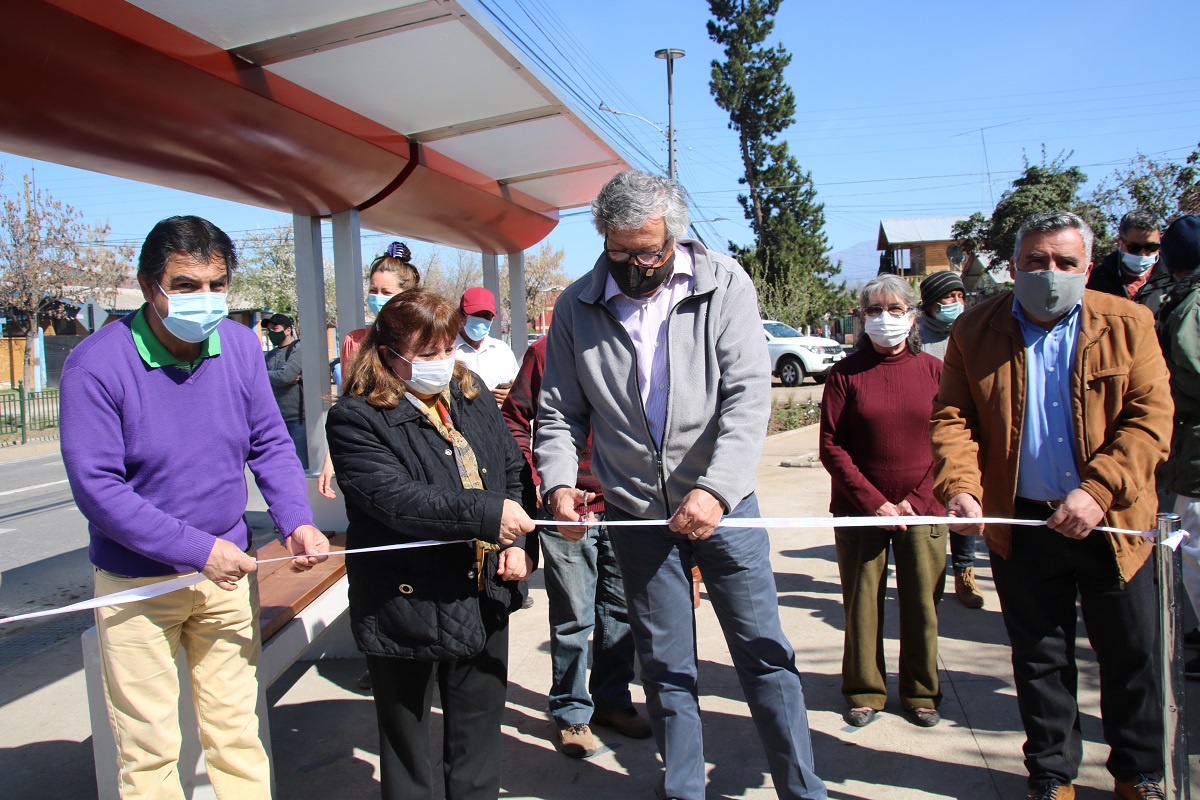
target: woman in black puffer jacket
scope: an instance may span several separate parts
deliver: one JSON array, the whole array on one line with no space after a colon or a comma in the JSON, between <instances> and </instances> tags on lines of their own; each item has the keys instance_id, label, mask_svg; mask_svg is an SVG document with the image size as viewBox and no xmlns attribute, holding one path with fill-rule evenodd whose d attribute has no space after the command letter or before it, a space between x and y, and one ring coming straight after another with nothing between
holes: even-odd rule
<instances>
[{"instance_id":1,"label":"woman in black puffer jacket","mask_svg":"<svg viewBox=\"0 0 1200 800\"><path fill-rule=\"evenodd\" d=\"M395 296L379 313L344 384L344 396L328 415L327 436L337 481L345 496L348 518L348 549L433 539L449 544L347 556L351 618L356 644L367 655L380 731L383 798L432 798L429 715L434 681L440 689L444 722L445 797L449 800L491 800L499 796L501 725L506 696L509 613L520 608L526 592L524 581L537 565L537 537L526 509L535 505L530 469L481 380L454 359L454 345L460 322L457 307L435 292L419 289Z\"/></svg>"}]
</instances>

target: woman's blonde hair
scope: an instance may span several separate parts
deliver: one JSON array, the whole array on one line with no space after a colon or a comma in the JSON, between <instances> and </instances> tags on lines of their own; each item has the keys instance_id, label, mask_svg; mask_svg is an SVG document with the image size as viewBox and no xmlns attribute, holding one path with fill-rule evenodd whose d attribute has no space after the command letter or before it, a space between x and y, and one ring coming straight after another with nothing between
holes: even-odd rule
<instances>
[{"instance_id":1,"label":"woman's blonde hair","mask_svg":"<svg viewBox=\"0 0 1200 800\"><path fill-rule=\"evenodd\" d=\"M386 347L397 353L412 352L454 341L461 327L457 306L442 295L432 290L417 288L393 297L379 313L361 345L343 385L343 394L349 396L362 395L372 407L387 409L396 407L406 390L405 384L382 358L379 348ZM452 382L457 384L466 399L473 400L480 394L470 371L462 362L456 362Z\"/></svg>"}]
</instances>

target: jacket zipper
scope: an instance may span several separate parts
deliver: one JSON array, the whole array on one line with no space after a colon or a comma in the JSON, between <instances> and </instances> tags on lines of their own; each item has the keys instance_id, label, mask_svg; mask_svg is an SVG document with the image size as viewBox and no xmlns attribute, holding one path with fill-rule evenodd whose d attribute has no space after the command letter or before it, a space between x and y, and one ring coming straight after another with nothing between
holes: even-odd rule
<instances>
[{"instance_id":1,"label":"jacket zipper","mask_svg":"<svg viewBox=\"0 0 1200 800\"><path fill-rule=\"evenodd\" d=\"M661 447L655 443L649 424L648 415L639 390L638 395L638 406L642 412L642 417L649 442L654 449L655 457L655 468L665 511L670 515L670 505L664 471ZM637 351L628 332L603 301L599 304L605 311L624 337L634 358L634 378L635 388L637 385ZM670 396L670 382L668 378L668 409ZM664 423L664 440L666 433L666 428ZM669 314L667 324L669 333Z\"/></svg>"}]
</instances>

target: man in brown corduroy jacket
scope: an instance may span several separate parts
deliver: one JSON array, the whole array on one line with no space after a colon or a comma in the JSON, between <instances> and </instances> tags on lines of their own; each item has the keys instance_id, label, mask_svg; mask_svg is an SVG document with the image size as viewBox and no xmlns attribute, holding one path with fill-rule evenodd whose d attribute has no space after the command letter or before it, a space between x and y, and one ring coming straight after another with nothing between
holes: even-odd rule
<instances>
[{"instance_id":1,"label":"man in brown corduroy jacket","mask_svg":"<svg viewBox=\"0 0 1200 800\"><path fill-rule=\"evenodd\" d=\"M1154 471L1168 453L1172 408L1165 364L1155 336L1151 313L1130 301L1083 289L1091 266L1092 233L1083 219L1065 212L1049 212L1028 218L1018 233L1013 260L1014 290L975 306L954 324L932 418L935 494L953 517L995 516L1046 521L1040 526L962 524L953 528L984 535L1010 641L1018 701L1027 738L1024 749L1031 799L1074 798L1072 783L1082 756L1075 656L1077 595L1101 669L1104 733L1111 750L1107 766L1115 778L1117 798L1153 797L1163 772L1159 689L1154 658L1157 601L1152 570L1143 568L1155 545L1143 537L1094 532L1101 525L1141 531L1153 528L1157 506Z\"/></svg>"}]
</instances>

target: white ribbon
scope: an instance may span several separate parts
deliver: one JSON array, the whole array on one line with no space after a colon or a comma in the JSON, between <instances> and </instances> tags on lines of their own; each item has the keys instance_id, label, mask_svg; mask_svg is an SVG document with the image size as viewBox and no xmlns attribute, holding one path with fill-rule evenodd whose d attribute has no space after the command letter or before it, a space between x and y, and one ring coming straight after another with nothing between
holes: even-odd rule
<instances>
[{"instance_id":1,"label":"white ribbon","mask_svg":"<svg viewBox=\"0 0 1200 800\"><path fill-rule=\"evenodd\" d=\"M821 529L835 527L878 527L882 525L933 525L971 523L1043 526L1045 521L991 517L968 518L941 516L864 516L860 517L722 518L718 527L735 528ZM148 585L90 599L66 606L0 619L0 625L8 623L150 599L196 584L207 578L200 573L189 573ZM338 556L461 543L457 541L423 540L414 542L332 551L328 556ZM668 522L656 520L607 520L593 525L613 527L664 527ZM1157 530L1141 531L1100 526L1096 531L1153 538L1158 536ZM1189 539L1188 531L1181 531L1156 543L1175 550ZM258 560L258 564L293 560L295 555ZM572 524L556 521L536 521L536 526L553 527Z\"/></svg>"}]
</instances>

